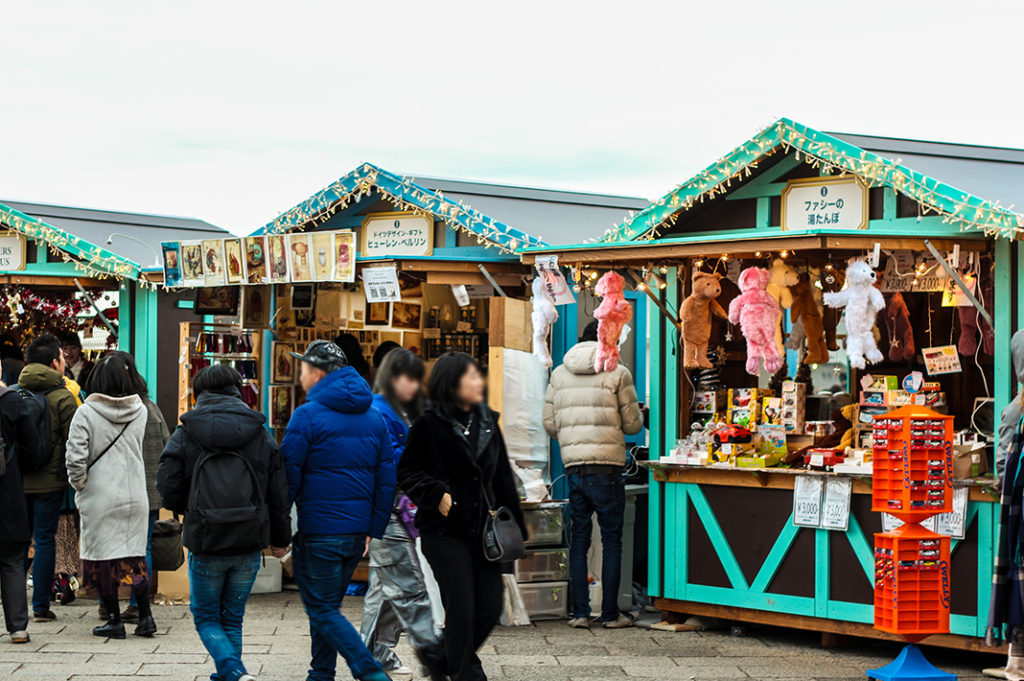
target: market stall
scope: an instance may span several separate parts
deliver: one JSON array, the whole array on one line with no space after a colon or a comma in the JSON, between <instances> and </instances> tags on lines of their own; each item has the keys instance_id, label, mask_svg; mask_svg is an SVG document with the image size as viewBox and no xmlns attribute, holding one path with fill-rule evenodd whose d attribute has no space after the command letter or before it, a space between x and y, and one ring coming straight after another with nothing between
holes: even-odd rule
<instances>
[{"instance_id":1,"label":"market stall","mask_svg":"<svg viewBox=\"0 0 1024 681\"><path fill-rule=\"evenodd\" d=\"M1018 304L1010 241L1022 224L1019 215L836 138L782 119L592 244L524 250L524 263L557 253L571 281L581 269L617 269L649 297L650 515L648 591L666 613L710 615L839 633L884 636L872 629L874 566L871 534L882 529L884 516L870 511L873 418L907 404L923 404L953 416L956 434L949 450L957 452L953 513L938 520L939 530L954 534L950 579L952 636L929 638L930 643L977 647L984 632L998 508L990 487L992 420L1013 393L1009 343ZM918 502L924 506L933 500L923 481Z\"/></svg>"}]
</instances>

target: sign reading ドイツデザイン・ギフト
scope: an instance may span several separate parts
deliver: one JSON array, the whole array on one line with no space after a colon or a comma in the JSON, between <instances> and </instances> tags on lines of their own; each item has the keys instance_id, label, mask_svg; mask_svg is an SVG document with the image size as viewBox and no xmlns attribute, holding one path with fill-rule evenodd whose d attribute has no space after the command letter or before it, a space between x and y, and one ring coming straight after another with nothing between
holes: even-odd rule
<instances>
[{"instance_id":1,"label":"sign reading \u30c9\u30a4\u30c4\u30c7\u30b6\u30a4\u30f3\u30fb\u30ae\u30d5\u30c8","mask_svg":"<svg viewBox=\"0 0 1024 681\"><path fill-rule=\"evenodd\" d=\"M24 269L26 263L25 246L26 242L24 236L11 232L0 233L0 271L18 271Z\"/></svg>"},{"instance_id":2,"label":"sign reading \u30c9\u30a4\u30c4\u30c7\u30b6\u30a4\u30f3\u30fb\u30ae\u30d5\u30c8","mask_svg":"<svg viewBox=\"0 0 1024 681\"><path fill-rule=\"evenodd\" d=\"M864 184L854 176L821 177L790 180L782 191L781 226L782 230L797 230L819 228L866 229L868 225L868 192Z\"/></svg>"},{"instance_id":3,"label":"sign reading \u30c9\u30a4\u30c4\u30c7\u30b6\u30a4\u30f3\u30fb\u30ae\u30d5\u30c8","mask_svg":"<svg viewBox=\"0 0 1024 681\"><path fill-rule=\"evenodd\" d=\"M428 256L432 254L433 246L433 221L431 217L408 212L380 213L368 216L362 226L362 243L361 256L366 257L379 257Z\"/></svg>"}]
</instances>

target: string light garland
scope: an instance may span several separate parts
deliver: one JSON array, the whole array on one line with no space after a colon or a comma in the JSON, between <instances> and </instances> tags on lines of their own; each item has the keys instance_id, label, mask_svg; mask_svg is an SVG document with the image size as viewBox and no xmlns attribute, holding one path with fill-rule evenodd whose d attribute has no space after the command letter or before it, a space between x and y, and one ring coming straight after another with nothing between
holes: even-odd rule
<instances>
[{"instance_id":1,"label":"string light garland","mask_svg":"<svg viewBox=\"0 0 1024 681\"><path fill-rule=\"evenodd\" d=\"M870 187L889 186L918 203L920 214L934 213L942 216L943 222L958 227L960 231L981 230L988 236L997 235L1012 239L1024 230L1024 216L999 203L982 199L903 166L899 159L891 160L852 145L830 135L813 130L788 119L782 118L640 212L628 215L625 222L606 231L600 242L614 242L656 239L661 231L673 226L680 215L697 205L727 192L733 185L750 177L760 164L781 150L828 174L856 174Z\"/></svg>"},{"instance_id":2,"label":"string light garland","mask_svg":"<svg viewBox=\"0 0 1024 681\"><path fill-rule=\"evenodd\" d=\"M548 246L542 238L533 236L491 218L463 203L446 198L441 191L431 191L415 183L413 179L394 175L369 163L364 163L358 168L284 213L261 229L262 234L280 234L296 230L301 231L313 225L324 224L338 211L360 202L363 197L368 197L375 191L381 194L398 210L411 212L420 215L437 217L456 230L476 237L478 243L488 248L495 247L502 253L513 254L520 248Z\"/></svg>"}]
</instances>

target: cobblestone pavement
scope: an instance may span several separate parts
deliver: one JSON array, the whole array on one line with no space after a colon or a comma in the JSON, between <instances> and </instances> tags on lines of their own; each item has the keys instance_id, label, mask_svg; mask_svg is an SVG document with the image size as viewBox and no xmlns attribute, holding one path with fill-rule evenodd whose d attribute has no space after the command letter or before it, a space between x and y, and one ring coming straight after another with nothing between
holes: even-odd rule
<instances>
[{"instance_id":1,"label":"cobblestone pavement","mask_svg":"<svg viewBox=\"0 0 1024 681\"><path fill-rule=\"evenodd\" d=\"M562 622L548 622L528 627L498 628L481 653L489 678L522 681L624 679L689 681L746 679L865 680L864 670L889 662L899 650L897 645L867 641L841 649L822 649L813 634L773 629L760 629L738 639L727 632L673 633L644 630L571 630ZM80 600L68 607L56 607L60 619L50 624L30 624L31 644L14 646L6 636L0 637L0 675L15 681L32 678L53 681L125 681L132 678L154 681L205 681L214 667L194 631L187 607L178 605L154 606L159 633L152 639L103 640L92 637L91 628L97 624L96 605ZM251 597L244 632L244 657L250 671L264 681L304 681L309 647L308 625L297 594L289 592ZM961 681L981 681L980 668L1001 662L996 657L927 648L928 657L947 671L959 673ZM362 600L346 599L345 614L358 623ZM411 652L403 643L398 652L411 663ZM342 663L338 680L350 678Z\"/></svg>"}]
</instances>

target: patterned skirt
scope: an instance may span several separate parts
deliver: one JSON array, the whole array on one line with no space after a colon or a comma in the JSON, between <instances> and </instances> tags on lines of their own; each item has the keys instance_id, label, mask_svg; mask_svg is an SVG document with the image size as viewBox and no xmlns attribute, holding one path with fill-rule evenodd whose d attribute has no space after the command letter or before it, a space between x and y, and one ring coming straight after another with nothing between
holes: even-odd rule
<instances>
[{"instance_id":1,"label":"patterned skirt","mask_svg":"<svg viewBox=\"0 0 1024 681\"><path fill-rule=\"evenodd\" d=\"M136 557L96 561L82 560L83 573L82 584L88 588L94 588L102 594L109 594L115 586L129 586L134 590L147 587L149 580L145 557Z\"/></svg>"}]
</instances>

